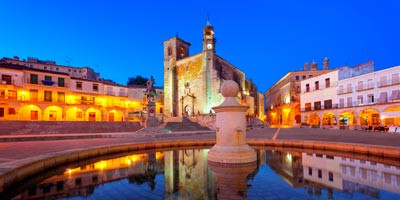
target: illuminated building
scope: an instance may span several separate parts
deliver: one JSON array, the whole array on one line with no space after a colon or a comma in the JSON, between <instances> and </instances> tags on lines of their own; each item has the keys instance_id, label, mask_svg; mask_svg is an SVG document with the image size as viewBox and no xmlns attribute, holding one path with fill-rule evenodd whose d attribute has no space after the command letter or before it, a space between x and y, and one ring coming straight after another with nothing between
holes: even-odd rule
<instances>
[{"instance_id":1,"label":"illuminated building","mask_svg":"<svg viewBox=\"0 0 400 200\"><path fill-rule=\"evenodd\" d=\"M304 65L304 70L300 71L293 71L288 73L284 76L265 92L266 103L265 106L267 111L266 115L268 123L273 126L278 125L283 125L283 127L292 127L298 125L300 125L301 121L300 108L300 81L311 77L326 73L332 71L328 69L328 60L326 57L324 60L324 67L322 70L318 70L317 63L313 61L309 70L307 62Z\"/></svg>"},{"instance_id":2,"label":"illuminated building","mask_svg":"<svg viewBox=\"0 0 400 200\"><path fill-rule=\"evenodd\" d=\"M41 61L37 59L29 58L21 61L17 56L12 59L8 58L4 58L0 60L0 120L28 120L51 121L119 121L138 120L140 116L140 112L146 109L147 103L143 98L146 88L141 86L126 86L118 84L108 80L100 79L98 74L88 67L80 68L58 65L53 61ZM157 115L163 112L163 88L155 88L158 95L156 99Z\"/></svg>"},{"instance_id":3,"label":"illuminated building","mask_svg":"<svg viewBox=\"0 0 400 200\"><path fill-rule=\"evenodd\" d=\"M377 71L374 71L374 63L372 61L355 66L354 68L345 67L341 67L334 71L301 81L301 102L302 118L303 122L310 125L323 126L347 126L353 128L357 126L392 125L400 126L400 92L399 88L400 82L400 66L393 67Z\"/></svg>"},{"instance_id":4,"label":"illuminated building","mask_svg":"<svg viewBox=\"0 0 400 200\"><path fill-rule=\"evenodd\" d=\"M216 40L214 37L214 28L207 19L207 23L203 30L204 34L203 39L203 51L195 55L189 56L189 48L191 44L176 36L168 40L164 41L164 112L166 117L174 117L189 116L197 114L208 114L212 112L211 108L220 104L223 98L219 91L223 80L233 80L238 83L241 91L239 95L240 101L244 104L250 107L247 114L253 116L258 116L258 106L264 102L258 101L257 94L257 87L253 82L245 77L245 73L237 68L221 57L216 54Z\"/></svg>"}]
</instances>

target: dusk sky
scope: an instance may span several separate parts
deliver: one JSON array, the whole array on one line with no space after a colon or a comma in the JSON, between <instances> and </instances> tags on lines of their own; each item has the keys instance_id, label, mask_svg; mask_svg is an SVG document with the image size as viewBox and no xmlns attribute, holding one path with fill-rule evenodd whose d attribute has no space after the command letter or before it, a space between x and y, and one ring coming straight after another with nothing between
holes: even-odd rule
<instances>
[{"instance_id":1,"label":"dusk sky","mask_svg":"<svg viewBox=\"0 0 400 200\"><path fill-rule=\"evenodd\" d=\"M69 64L79 67L88 66L100 73L102 77L111 79L119 83L126 84L128 77L139 75L148 77L153 74L157 85L163 85L163 41L177 35L191 44L190 55L200 52L202 47L202 31L208 11L216 32L216 53L246 73L246 77L251 79L258 85L259 91L263 92L290 70L302 70L304 62L311 63L313 59L318 62L318 67L322 69L322 61L325 56L330 59L330 68L336 68L345 65L353 66L374 59L376 70L393 66L400 65L400 1L291 1L236 1L187 1L87 1L71 0L67 1L41 0L36 1L2 0L0 4L0 57L11 57L16 55L21 58L34 57L51 60L63 65Z\"/></svg>"}]
</instances>

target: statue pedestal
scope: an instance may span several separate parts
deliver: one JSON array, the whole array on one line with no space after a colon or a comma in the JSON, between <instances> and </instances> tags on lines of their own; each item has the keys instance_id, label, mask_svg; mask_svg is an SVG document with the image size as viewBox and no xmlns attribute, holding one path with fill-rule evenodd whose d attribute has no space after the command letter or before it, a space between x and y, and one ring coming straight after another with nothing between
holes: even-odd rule
<instances>
[{"instance_id":1,"label":"statue pedestal","mask_svg":"<svg viewBox=\"0 0 400 200\"><path fill-rule=\"evenodd\" d=\"M216 143L209 152L208 157L208 161L220 163L236 164L241 163L247 163L256 162L257 158L256 152L246 142L246 118L245 113L249 107L238 104L235 98L239 90L238 85L233 81L228 80L224 82L221 88L221 92L225 99L223 103L217 107L213 107L213 109L216 113Z\"/></svg>"},{"instance_id":2,"label":"statue pedestal","mask_svg":"<svg viewBox=\"0 0 400 200\"><path fill-rule=\"evenodd\" d=\"M155 102L149 101L147 107L147 117L145 125L146 129L148 127L158 127L160 124L156 117L156 107Z\"/></svg>"}]
</instances>

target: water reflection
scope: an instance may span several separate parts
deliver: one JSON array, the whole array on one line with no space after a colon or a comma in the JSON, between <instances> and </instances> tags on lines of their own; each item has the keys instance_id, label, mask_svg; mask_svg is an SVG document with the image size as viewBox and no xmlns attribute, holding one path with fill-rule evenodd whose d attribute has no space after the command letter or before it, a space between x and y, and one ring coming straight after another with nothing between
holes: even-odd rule
<instances>
[{"instance_id":1,"label":"water reflection","mask_svg":"<svg viewBox=\"0 0 400 200\"><path fill-rule=\"evenodd\" d=\"M208 149L189 149L130 155L112 159L103 160L76 168L68 168L62 173L45 179L13 198L14 199L84 199L95 199L100 195L106 194L115 199L133 199L137 198L158 199L256 199L266 196L280 198L287 198L295 196L301 199L337 199L365 198L378 199L400 199L400 163L388 165L383 163L356 159L350 155L346 158L318 152L309 153L283 150L257 150L257 162L250 165L234 166L222 166L217 164L207 163Z\"/></svg>"}]
</instances>

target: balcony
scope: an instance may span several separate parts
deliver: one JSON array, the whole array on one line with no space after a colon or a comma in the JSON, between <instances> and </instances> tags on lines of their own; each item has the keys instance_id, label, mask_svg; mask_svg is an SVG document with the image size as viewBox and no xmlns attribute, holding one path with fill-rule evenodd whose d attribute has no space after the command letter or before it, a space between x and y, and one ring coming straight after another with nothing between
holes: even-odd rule
<instances>
[{"instance_id":1,"label":"balcony","mask_svg":"<svg viewBox=\"0 0 400 200\"><path fill-rule=\"evenodd\" d=\"M348 94L353 92L353 88L348 88L344 89L341 89L337 90L337 94L339 95Z\"/></svg>"},{"instance_id":2,"label":"balcony","mask_svg":"<svg viewBox=\"0 0 400 200\"><path fill-rule=\"evenodd\" d=\"M385 82L377 82L377 87L380 88L387 87L391 86L400 85L400 81L395 79L389 79Z\"/></svg>"},{"instance_id":3,"label":"balcony","mask_svg":"<svg viewBox=\"0 0 400 200\"><path fill-rule=\"evenodd\" d=\"M28 79L24 82L25 84L40 85L53 87L57 87L66 88L68 87L66 83L60 83L60 84L56 82L52 81L45 80L39 81L36 83L33 82L29 79Z\"/></svg>"},{"instance_id":4,"label":"balcony","mask_svg":"<svg viewBox=\"0 0 400 200\"><path fill-rule=\"evenodd\" d=\"M326 89L335 87L339 84L336 82L332 83L328 86L330 87L323 87L321 84L317 90L315 87L313 88L310 87L308 91L306 90L302 91L302 93L307 93L317 91Z\"/></svg>"},{"instance_id":5,"label":"balcony","mask_svg":"<svg viewBox=\"0 0 400 200\"><path fill-rule=\"evenodd\" d=\"M301 108L300 110L304 112L305 111L311 111L326 110L339 108L338 104L334 104L330 105L323 105L315 107L311 107Z\"/></svg>"},{"instance_id":6,"label":"balcony","mask_svg":"<svg viewBox=\"0 0 400 200\"><path fill-rule=\"evenodd\" d=\"M358 92L363 91L370 90L375 88L373 83L368 84L360 85L356 86L355 90Z\"/></svg>"}]
</instances>

